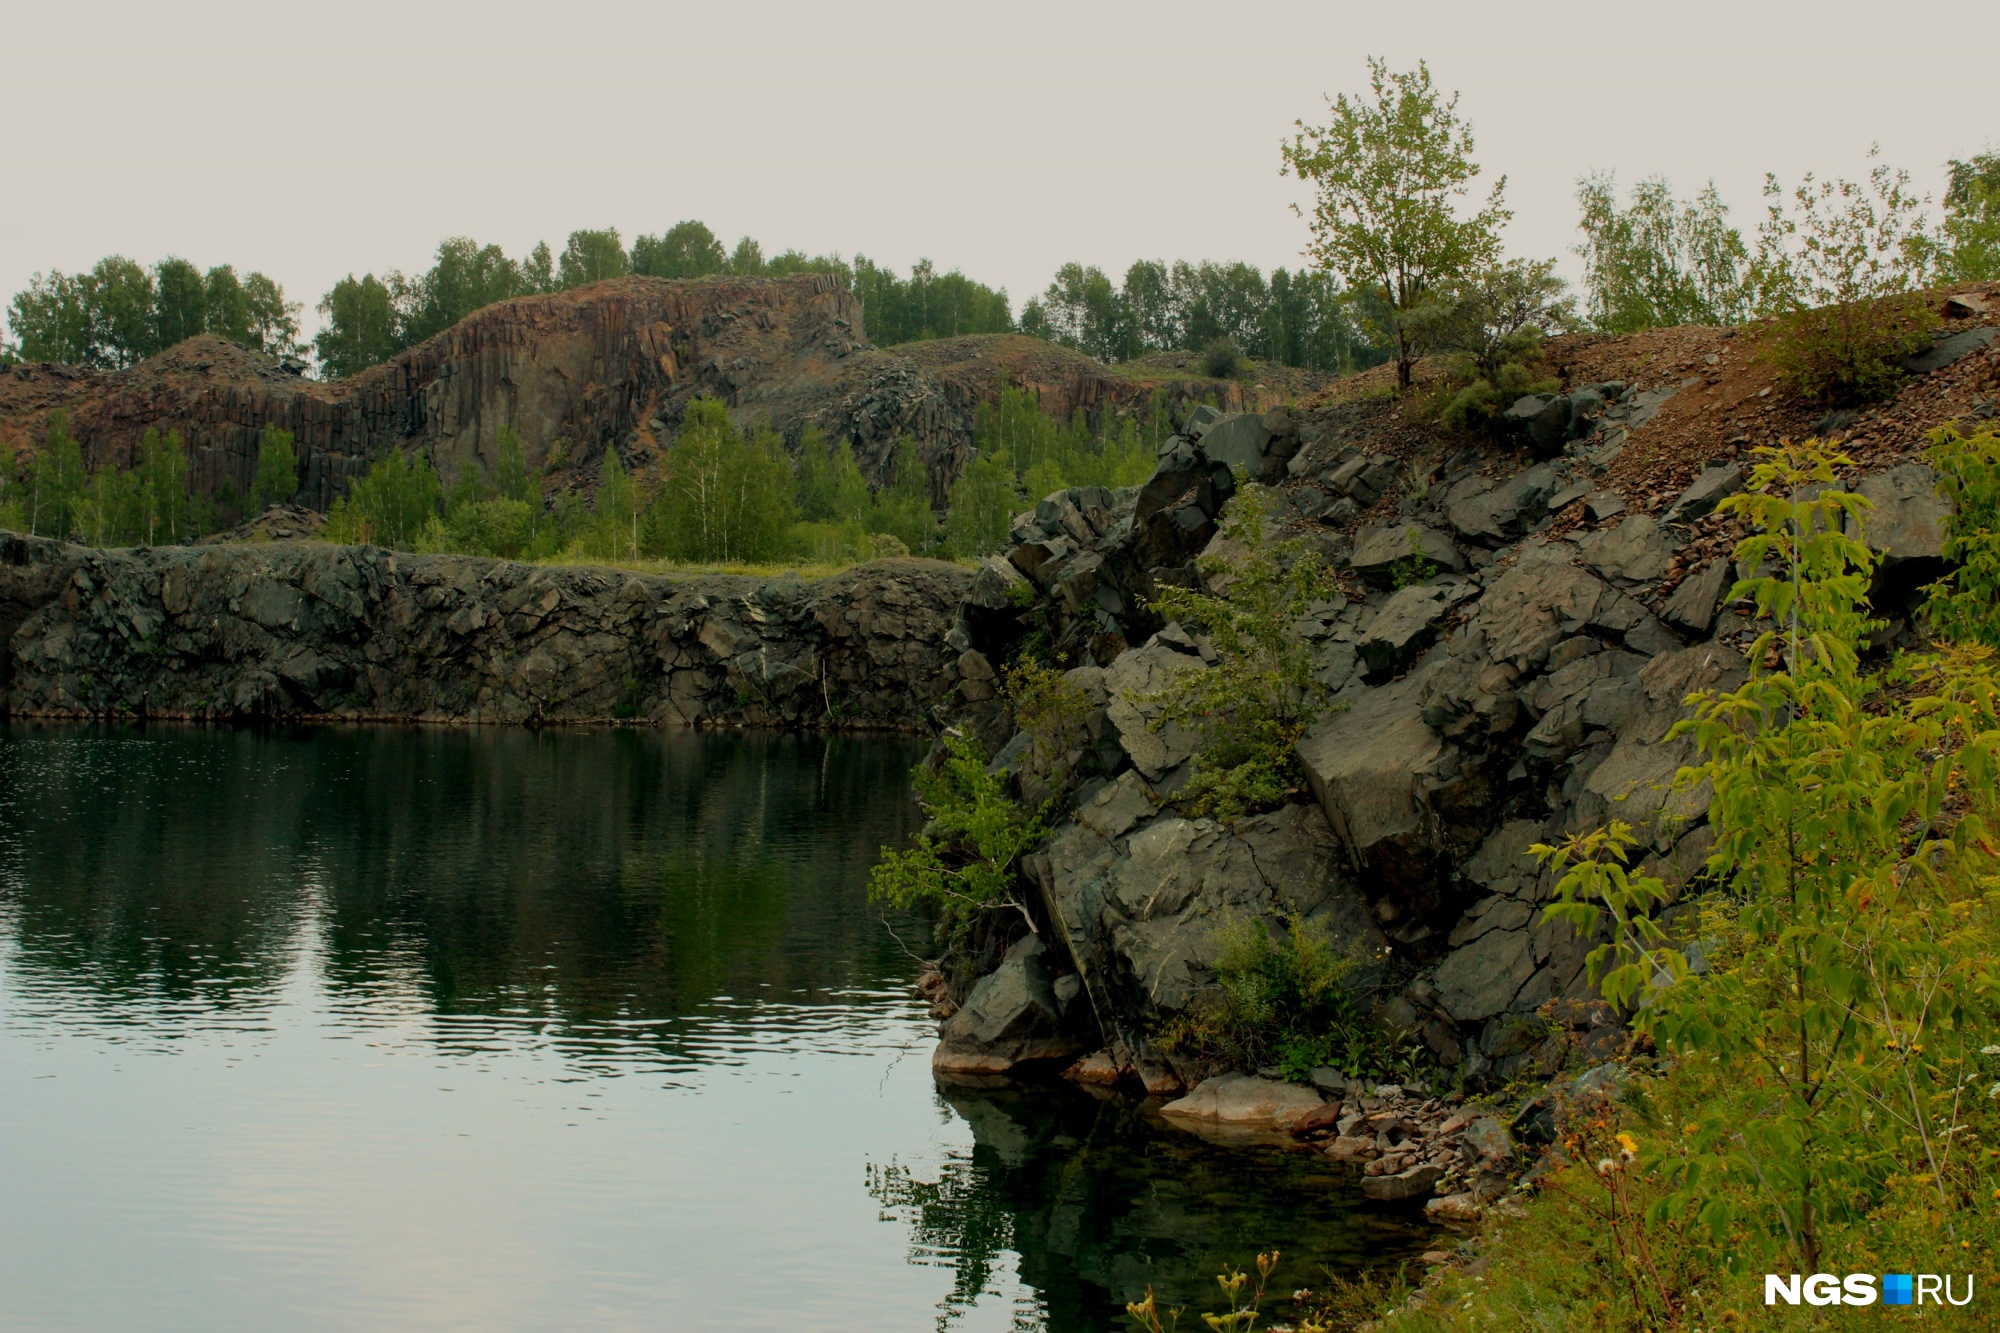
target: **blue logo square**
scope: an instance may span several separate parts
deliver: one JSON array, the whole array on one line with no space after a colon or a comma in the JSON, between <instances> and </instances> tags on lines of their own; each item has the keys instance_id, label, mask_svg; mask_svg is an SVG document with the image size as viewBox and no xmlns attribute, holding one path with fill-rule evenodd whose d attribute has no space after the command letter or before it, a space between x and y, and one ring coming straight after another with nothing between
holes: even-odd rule
<instances>
[{"instance_id":1,"label":"blue logo square","mask_svg":"<svg viewBox=\"0 0 2000 1333\"><path fill-rule=\"evenodd\" d=\"M1882 1300L1885 1305L1911 1305L1914 1299L1913 1278L1911 1274L1890 1274L1882 1276Z\"/></svg>"}]
</instances>

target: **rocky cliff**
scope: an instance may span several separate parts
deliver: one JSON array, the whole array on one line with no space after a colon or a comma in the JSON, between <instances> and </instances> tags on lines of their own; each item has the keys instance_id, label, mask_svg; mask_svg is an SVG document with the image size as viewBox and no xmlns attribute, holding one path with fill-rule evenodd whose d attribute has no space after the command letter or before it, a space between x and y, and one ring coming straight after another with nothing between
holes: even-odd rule
<instances>
[{"instance_id":1,"label":"rocky cliff","mask_svg":"<svg viewBox=\"0 0 2000 1333\"><path fill-rule=\"evenodd\" d=\"M657 464L693 397L719 397L745 427L770 427L793 439L810 422L851 443L872 480L883 480L899 439L915 442L939 503L969 456L976 409L1006 385L1037 390L1051 413L1125 411L1199 398L1245 407L1316 388L1324 378L1274 367L1270 386L1211 380L1172 364L1121 371L1037 340L1009 335L953 339L880 351L868 344L860 302L831 276L790 278L624 279L486 306L440 335L345 380L322 384L210 335L194 338L126 371L94 371L45 364L0 369L0 440L19 462L44 436L50 411L65 409L91 467L132 465L146 429L177 430L188 444L194 484L209 495L250 486L262 430L269 424L293 432L301 461L301 502L322 510L385 449L423 451L449 481L474 460L489 461L503 426L521 435L530 463L549 470L552 485L592 487L606 451L616 451L629 471Z\"/></svg>"},{"instance_id":2,"label":"rocky cliff","mask_svg":"<svg viewBox=\"0 0 2000 1333\"><path fill-rule=\"evenodd\" d=\"M976 582L963 625L972 653L998 661L1026 639L1065 654L1089 715L1065 754L1047 755L983 686L960 687L958 717L989 740L1031 804L1066 780L1075 785L1073 812L1025 864L1043 939L1012 948L942 1027L939 1070L986 1074L1106 1046L1078 1070L1118 1071L1162 1092L1202 1073L1163 1054L1153 1038L1211 986L1221 927L1240 918L1313 920L1360 964L1353 976L1385 1017L1475 1084L1618 1051L1626 1034L1590 989L1584 957L1595 944L1542 917L1553 886L1527 849L1619 818L1637 826L1645 865L1678 891L1700 873L1710 844L1704 788L1675 789L1692 742L1666 739L1690 692L1740 683L1758 626L1728 595L1737 530L1715 507L1746 482L1749 444L1829 432L1856 460L1846 480L1874 503L1864 537L1883 556L1873 600L1890 642L1909 633L1912 592L1938 572L1947 507L1921 454L1927 431L1949 420L2000 416L2000 341L1989 321L1950 328L1892 404L1839 417L1790 398L1732 330L1682 330L1617 342L1578 340L1555 349L1568 386L1513 405L1511 446L1478 445L1411 420L1388 400L1363 393L1263 416L1196 413L1144 488L1053 495L1016 523L1013 548ZM1275 535L1310 542L1341 572L1343 591L1293 627L1312 645L1334 704L1297 745L1311 799L1226 825L1173 808L1200 738L1155 725L1144 696L1175 673L1206 670L1214 654L1198 633L1157 622L1145 601L1158 584L1203 579L1195 555L1231 555L1216 515L1235 484L1260 485Z\"/></svg>"},{"instance_id":3,"label":"rocky cliff","mask_svg":"<svg viewBox=\"0 0 2000 1333\"><path fill-rule=\"evenodd\" d=\"M0 700L11 715L372 719L519 723L626 719L675 724L910 729L925 725L929 704L955 681L955 652L945 644L971 576L954 566L919 560L882 561L818 581L720 576L669 578L602 568L557 568L455 556L414 556L377 549L293 541L111 551L0 533Z\"/></svg>"}]
</instances>

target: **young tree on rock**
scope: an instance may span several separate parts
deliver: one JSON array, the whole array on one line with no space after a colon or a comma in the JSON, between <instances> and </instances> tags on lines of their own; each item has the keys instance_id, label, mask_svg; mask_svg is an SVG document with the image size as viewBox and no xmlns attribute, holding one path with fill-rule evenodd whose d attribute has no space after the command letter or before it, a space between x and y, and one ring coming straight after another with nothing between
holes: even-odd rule
<instances>
[{"instance_id":1,"label":"young tree on rock","mask_svg":"<svg viewBox=\"0 0 2000 1333\"><path fill-rule=\"evenodd\" d=\"M1482 208L1462 218L1454 204L1469 195L1470 182L1479 174L1471 129L1456 113L1457 94L1444 98L1435 88L1424 62L1413 72L1392 72L1383 60L1370 58L1371 95L1333 99L1331 123L1319 128L1298 123L1299 134L1281 149L1286 171L1314 184L1318 192L1310 217L1313 259L1342 278L1351 291L1377 296L1370 320L1394 346L1399 385L1408 386L1421 347L1417 335L1420 314L1436 288L1493 263L1500 253L1499 230L1512 216L1503 203L1505 177L1496 181Z\"/></svg>"},{"instance_id":2,"label":"young tree on rock","mask_svg":"<svg viewBox=\"0 0 2000 1333\"><path fill-rule=\"evenodd\" d=\"M560 287L566 289L597 281L625 276L631 270L617 229L599 230L579 230L571 233L558 262Z\"/></svg>"}]
</instances>

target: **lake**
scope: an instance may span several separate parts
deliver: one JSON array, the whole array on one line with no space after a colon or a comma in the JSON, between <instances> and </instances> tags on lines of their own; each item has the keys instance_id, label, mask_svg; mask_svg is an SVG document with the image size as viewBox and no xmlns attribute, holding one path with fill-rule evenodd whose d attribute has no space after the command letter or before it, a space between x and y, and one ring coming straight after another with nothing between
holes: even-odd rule
<instances>
[{"instance_id":1,"label":"lake","mask_svg":"<svg viewBox=\"0 0 2000 1333\"><path fill-rule=\"evenodd\" d=\"M864 890L875 852L918 826L906 776L921 747L904 739L574 729L56 727L0 726L0 1327L8 1330L1107 1329L1150 1283L1175 1301L1207 1301L1219 1266L1274 1246L1286 1251L1281 1286L1415 1253L1421 1231L1361 1206L1346 1172L1309 1153L1214 1149L1117 1100L1065 1087L979 1093L939 1088L928 1069L935 1027L910 992L924 924L871 909Z\"/></svg>"}]
</instances>

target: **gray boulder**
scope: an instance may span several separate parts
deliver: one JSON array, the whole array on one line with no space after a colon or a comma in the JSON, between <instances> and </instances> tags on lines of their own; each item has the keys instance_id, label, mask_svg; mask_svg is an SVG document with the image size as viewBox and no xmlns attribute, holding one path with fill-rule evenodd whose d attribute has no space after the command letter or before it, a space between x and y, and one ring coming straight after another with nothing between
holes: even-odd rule
<instances>
[{"instance_id":1,"label":"gray boulder","mask_svg":"<svg viewBox=\"0 0 2000 1333\"><path fill-rule=\"evenodd\" d=\"M1945 335L1937 339L1933 346L1920 353L1899 358L1899 365L1910 374L1927 374L1946 367L1991 343L2000 330L1990 326L1983 326Z\"/></svg>"},{"instance_id":2,"label":"gray boulder","mask_svg":"<svg viewBox=\"0 0 2000 1333\"><path fill-rule=\"evenodd\" d=\"M1649 515L1638 514L1627 517L1616 529L1595 533L1582 544L1583 560L1604 576L1630 583L1649 583L1658 581L1666 572L1675 545Z\"/></svg>"},{"instance_id":3,"label":"gray boulder","mask_svg":"<svg viewBox=\"0 0 2000 1333\"><path fill-rule=\"evenodd\" d=\"M1682 582L1660 610L1663 619L1693 633L1706 634L1713 623L1717 608L1733 580L1733 565L1729 559L1719 557Z\"/></svg>"},{"instance_id":4,"label":"gray boulder","mask_svg":"<svg viewBox=\"0 0 2000 1333\"><path fill-rule=\"evenodd\" d=\"M1153 643L1121 653L1104 672L1104 685L1107 692L1106 718L1133 764L1148 780L1157 781L1169 770L1188 760L1199 747L1201 735L1172 722L1155 728L1164 706L1152 697L1185 671L1206 669L1200 658L1177 651L1166 644Z\"/></svg>"},{"instance_id":5,"label":"gray boulder","mask_svg":"<svg viewBox=\"0 0 2000 1333\"><path fill-rule=\"evenodd\" d=\"M1296 750L1316 798L1356 864L1407 882L1422 878L1437 858L1438 818L1431 797L1459 775L1458 754L1423 719L1424 687L1433 668L1428 662L1395 683L1358 692L1347 710L1324 717L1301 738Z\"/></svg>"},{"instance_id":6,"label":"gray boulder","mask_svg":"<svg viewBox=\"0 0 2000 1333\"><path fill-rule=\"evenodd\" d=\"M1925 464L1911 463L1863 478L1855 489L1874 506L1861 525L1868 545L1881 555L1884 566L1912 559L1941 560L1945 530L1953 511L1949 501L1939 492L1937 474Z\"/></svg>"},{"instance_id":7,"label":"gray boulder","mask_svg":"<svg viewBox=\"0 0 2000 1333\"><path fill-rule=\"evenodd\" d=\"M1490 583L1476 614L1476 622L1484 631L1490 658L1527 670L1539 669L1557 643L1576 635L1596 618L1600 601L1611 591L1594 575L1568 562L1549 548L1524 551L1520 562Z\"/></svg>"},{"instance_id":8,"label":"gray boulder","mask_svg":"<svg viewBox=\"0 0 2000 1333\"><path fill-rule=\"evenodd\" d=\"M1212 461L1225 464L1249 479L1258 479L1265 471L1273 436L1261 413L1238 413L1221 416L1207 426L1200 439L1203 451Z\"/></svg>"},{"instance_id":9,"label":"gray boulder","mask_svg":"<svg viewBox=\"0 0 2000 1333\"><path fill-rule=\"evenodd\" d=\"M1665 516L1667 522L1690 522L1711 513L1721 501L1741 488L1746 478L1742 468L1734 464L1716 464L1706 468L1669 508Z\"/></svg>"},{"instance_id":10,"label":"gray boulder","mask_svg":"<svg viewBox=\"0 0 2000 1333\"><path fill-rule=\"evenodd\" d=\"M1452 484L1439 497L1440 506L1453 527L1463 536L1495 545L1522 536L1548 513L1548 502L1562 486L1563 476L1554 464L1542 464L1499 482L1475 475Z\"/></svg>"},{"instance_id":11,"label":"gray boulder","mask_svg":"<svg viewBox=\"0 0 2000 1333\"><path fill-rule=\"evenodd\" d=\"M1362 990L1373 984L1386 943L1368 907L1345 871L1339 846L1319 809L1296 804L1227 824L1169 814L1126 820L1126 797L1100 794L1090 820L1067 825L1027 867L1101 1013L1115 1014L1131 1028L1119 1038L1130 1047L1143 1047L1150 1024L1184 1010L1211 981L1224 930L1233 923L1295 914L1323 929L1335 948L1363 964L1349 982Z\"/></svg>"},{"instance_id":12,"label":"gray boulder","mask_svg":"<svg viewBox=\"0 0 2000 1333\"><path fill-rule=\"evenodd\" d=\"M1557 394L1532 394L1518 399L1503 413L1502 424L1521 433L1534 448L1551 453L1562 445L1568 428L1570 414L1566 401Z\"/></svg>"},{"instance_id":13,"label":"gray boulder","mask_svg":"<svg viewBox=\"0 0 2000 1333\"><path fill-rule=\"evenodd\" d=\"M1451 605L1446 589L1431 585L1415 585L1398 590L1369 620L1356 648L1366 668L1366 679L1383 680L1402 672L1436 637L1436 627Z\"/></svg>"},{"instance_id":14,"label":"gray boulder","mask_svg":"<svg viewBox=\"0 0 2000 1333\"><path fill-rule=\"evenodd\" d=\"M1419 1198L1428 1198L1446 1173L1443 1167L1431 1164L1422 1164L1393 1175L1365 1176L1361 1182L1364 1196L1377 1202L1399 1202Z\"/></svg>"},{"instance_id":15,"label":"gray boulder","mask_svg":"<svg viewBox=\"0 0 2000 1333\"><path fill-rule=\"evenodd\" d=\"M1386 583L1400 564L1419 555L1439 569L1458 573L1465 568L1464 561L1449 537L1435 529L1412 523L1367 529L1358 536L1347 564L1357 573L1377 583Z\"/></svg>"},{"instance_id":16,"label":"gray boulder","mask_svg":"<svg viewBox=\"0 0 2000 1333\"><path fill-rule=\"evenodd\" d=\"M943 1024L932 1067L939 1074L999 1075L1008 1073L1027 1061L1069 1061L1091 1048L1091 1042L1066 1029L1056 990L1044 961L1045 945L1040 936L1031 934L1011 945L998 969L977 981L965 1003Z\"/></svg>"}]
</instances>

